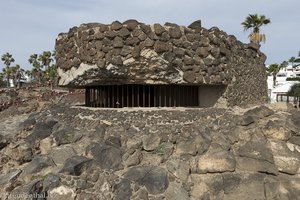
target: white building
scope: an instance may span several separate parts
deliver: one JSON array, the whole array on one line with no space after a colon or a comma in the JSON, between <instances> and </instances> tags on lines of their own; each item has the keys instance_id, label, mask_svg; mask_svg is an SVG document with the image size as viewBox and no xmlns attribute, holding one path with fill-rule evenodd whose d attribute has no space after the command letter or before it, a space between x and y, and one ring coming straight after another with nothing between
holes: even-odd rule
<instances>
[{"instance_id":1,"label":"white building","mask_svg":"<svg viewBox=\"0 0 300 200\"><path fill-rule=\"evenodd\" d=\"M290 78L294 78L299 77L300 79L300 67L294 68L293 70L292 66L289 66L285 68L280 70L276 77L276 84L274 88L273 85L273 76L271 75L269 75L267 80L268 86L268 94L271 101L272 102L283 101L287 101L287 97L285 96L293 84L298 83L300 82L298 81L288 81L285 79ZM290 97L289 100L290 102L294 100Z\"/></svg>"}]
</instances>

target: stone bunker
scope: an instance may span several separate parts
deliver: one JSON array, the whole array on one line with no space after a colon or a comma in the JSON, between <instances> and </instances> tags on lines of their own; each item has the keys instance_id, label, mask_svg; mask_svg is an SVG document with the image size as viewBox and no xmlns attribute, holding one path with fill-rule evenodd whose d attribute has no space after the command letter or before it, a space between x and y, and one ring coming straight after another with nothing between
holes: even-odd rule
<instances>
[{"instance_id":1,"label":"stone bunker","mask_svg":"<svg viewBox=\"0 0 300 200\"><path fill-rule=\"evenodd\" d=\"M84 88L86 92L85 97L86 106L93 107L111 107L115 108L132 107L211 107L217 104L226 104L226 106L245 106L251 104L259 104L267 102L267 91L266 74L264 64L266 56L259 51L259 45L253 44L244 44L231 35L229 35L215 27L208 29L202 28L200 20L194 22L187 27L171 23L149 25L133 20L128 20L122 23L116 21L108 25L97 23L82 24L81 26L71 28L68 33L60 33L56 41L56 51L59 81L59 85L71 88Z\"/></svg>"}]
</instances>

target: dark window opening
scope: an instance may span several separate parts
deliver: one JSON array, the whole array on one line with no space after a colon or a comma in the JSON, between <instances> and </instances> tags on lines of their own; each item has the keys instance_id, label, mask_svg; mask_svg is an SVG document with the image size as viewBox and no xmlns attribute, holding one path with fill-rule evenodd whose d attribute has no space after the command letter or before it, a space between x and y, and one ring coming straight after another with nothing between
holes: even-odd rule
<instances>
[{"instance_id":1,"label":"dark window opening","mask_svg":"<svg viewBox=\"0 0 300 200\"><path fill-rule=\"evenodd\" d=\"M134 107L211 107L215 105L218 100L223 94L226 88L226 85L200 85L196 86L186 85L139 85L129 84L127 85L114 85L92 86L87 87L85 97L86 106L91 107L113 108Z\"/></svg>"},{"instance_id":2,"label":"dark window opening","mask_svg":"<svg viewBox=\"0 0 300 200\"><path fill-rule=\"evenodd\" d=\"M106 85L104 86L91 86L86 88L86 97L85 101L87 107L106 107L111 108L134 107L197 107L199 104L198 86L178 85Z\"/></svg>"}]
</instances>

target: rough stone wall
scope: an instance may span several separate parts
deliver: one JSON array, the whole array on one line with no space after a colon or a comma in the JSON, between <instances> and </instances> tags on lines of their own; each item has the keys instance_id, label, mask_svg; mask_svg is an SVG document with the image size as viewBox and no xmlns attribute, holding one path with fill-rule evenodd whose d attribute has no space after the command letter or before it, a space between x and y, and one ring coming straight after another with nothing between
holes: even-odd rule
<instances>
[{"instance_id":1,"label":"rough stone wall","mask_svg":"<svg viewBox=\"0 0 300 200\"><path fill-rule=\"evenodd\" d=\"M122 110L86 108L68 105L69 99L60 98L60 103L51 104L37 113L32 114L23 122L15 127L16 131L11 131L7 134L8 138L0 136L0 170L0 199L17 199L4 196L14 197L19 194L47 194L54 199L78 200L85 199L110 200L221 200L286 200L298 200L300 195L300 111L272 110L265 106L254 107L248 110L211 108L201 109L171 109L167 110L157 109L134 109Z\"/></svg>"},{"instance_id":2,"label":"rough stone wall","mask_svg":"<svg viewBox=\"0 0 300 200\"><path fill-rule=\"evenodd\" d=\"M59 79L59 85L70 87L83 87L88 85L111 84L182 84L215 85L229 85L223 96L229 106L238 105L257 104L267 101L267 94L266 73L264 67L265 55L260 52L258 46L253 44L243 44L233 36L229 35L215 27L208 30L200 26L201 22L197 21L186 27L171 23L148 25L132 20L128 20L123 23L116 21L109 25L94 23L84 24L79 27L72 27L68 33L63 33L58 36L56 43L57 60Z\"/></svg>"}]
</instances>

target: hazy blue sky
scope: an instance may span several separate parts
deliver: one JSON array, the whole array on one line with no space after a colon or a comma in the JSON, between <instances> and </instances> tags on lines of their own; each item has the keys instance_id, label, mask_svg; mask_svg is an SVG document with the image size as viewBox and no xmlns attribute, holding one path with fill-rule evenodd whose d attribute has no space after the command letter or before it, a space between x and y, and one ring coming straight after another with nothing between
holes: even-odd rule
<instances>
[{"instance_id":1,"label":"hazy blue sky","mask_svg":"<svg viewBox=\"0 0 300 200\"><path fill-rule=\"evenodd\" d=\"M235 35L241 42L248 42L248 36L249 32L244 32L241 23L247 15L256 13L266 15L273 22L268 26L262 28L261 32L266 34L267 38L267 42L262 45L261 49L268 57L266 64L275 63L279 63L286 60L292 56L296 56L300 50L300 0L187 0L183 1L179 0L113 0L106 1L102 0L0 0L0 56L7 52L11 52L16 60L14 64L19 64L24 68L29 69L28 59L31 54L54 49L55 39L60 32L67 32L72 26L78 26L83 23L92 22L110 23L116 20L121 22L132 18L148 24L171 22L186 26L196 20L201 19L203 27L208 28L216 26L228 33ZM0 69L2 71L3 64L1 62Z\"/></svg>"}]
</instances>

